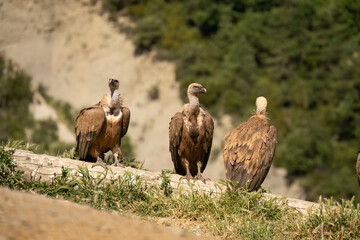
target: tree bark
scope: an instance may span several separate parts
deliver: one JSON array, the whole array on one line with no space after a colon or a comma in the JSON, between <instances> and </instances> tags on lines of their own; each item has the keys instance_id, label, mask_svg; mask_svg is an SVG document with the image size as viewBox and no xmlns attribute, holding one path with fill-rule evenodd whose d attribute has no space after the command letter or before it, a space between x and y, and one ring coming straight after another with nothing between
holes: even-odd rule
<instances>
[{"instance_id":1,"label":"tree bark","mask_svg":"<svg viewBox=\"0 0 360 240\"><path fill-rule=\"evenodd\" d=\"M24 150L16 150L13 156L14 162L16 165L16 170L23 171L24 173L24 178L29 180L32 179L50 183L55 176L61 176L63 167L70 169L70 173L75 176L80 176L79 166L83 166L87 167L91 176L96 177L105 172L104 168L98 166L91 168L94 163L64 158L56 157L43 154L34 154L33 152ZM180 175L176 174L167 174L170 179L170 183L173 189L173 194L176 194L180 191L187 193L194 191L202 193L207 193L213 196L218 196L226 191L226 186L212 181L206 181L206 183L199 181L190 181L194 184L189 184L185 179L180 181ZM109 170L105 178L105 182L122 176L127 172L139 176L148 184L161 185L162 179L160 176L160 172L154 172L137 169L129 167L122 168L122 167L109 166ZM296 209L306 215L308 210L312 209L313 210L319 208L319 204L317 203L281 196L270 193L264 193L264 197L267 199L276 198L285 200L285 204Z\"/></svg>"}]
</instances>

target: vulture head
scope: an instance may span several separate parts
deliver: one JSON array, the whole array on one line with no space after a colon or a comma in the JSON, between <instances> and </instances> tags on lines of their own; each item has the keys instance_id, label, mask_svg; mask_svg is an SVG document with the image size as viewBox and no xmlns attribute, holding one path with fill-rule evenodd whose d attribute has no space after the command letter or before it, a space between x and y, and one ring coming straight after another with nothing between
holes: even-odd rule
<instances>
[{"instance_id":1,"label":"vulture head","mask_svg":"<svg viewBox=\"0 0 360 240\"><path fill-rule=\"evenodd\" d=\"M119 81L115 79L111 78L109 78L109 82L108 82L110 90L115 90L119 89Z\"/></svg>"},{"instance_id":2,"label":"vulture head","mask_svg":"<svg viewBox=\"0 0 360 240\"><path fill-rule=\"evenodd\" d=\"M197 96L201 93L205 93L207 92L205 88L200 84L196 83L193 83L189 85L187 93L188 93L188 96L194 96L199 97Z\"/></svg>"},{"instance_id":3,"label":"vulture head","mask_svg":"<svg viewBox=\"0 0 360 240\"><path fill-rule=\"evenodd\" d=\"M266 112L267 103L267 99L265 97L261 96L256 99L256 114L265 114Z\"/></svg>"}]
</instances>

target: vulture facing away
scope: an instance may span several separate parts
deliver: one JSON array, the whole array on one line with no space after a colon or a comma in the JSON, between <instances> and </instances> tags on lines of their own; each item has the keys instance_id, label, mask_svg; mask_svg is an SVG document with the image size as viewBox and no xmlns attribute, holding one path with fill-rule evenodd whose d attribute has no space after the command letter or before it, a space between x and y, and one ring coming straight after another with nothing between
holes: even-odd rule
<instances>
[{"instance_id":1,"label":"vulture facing away","mask_svg":"<svg viewBox=\"0 0 360 240\"><path fill-rule=\"evenodd\" d=\"M266 177L271 166L275 152L277 139L277 132L274 126L268 126L268 120L266 113L267 100L263 97L258 97L256 100L256 112L250 117L248 121L242 123L236 128L229 133L225 140L225 145L223 154L225 167L226 176L227 180L239 183L238 187L247 189L249 191L258 190Z\"/></svg>"},{"instance_id":2,"label":"vulture facing away","mask_svg":"<svg viewBox=\"0 0 360 240\"><path fill-rule=\"evenodd\" d=\"M110 93L104 94L100 102L90 107L81 110L76 119L76 124L75 131L77 144L76 149L81 160L92 160L96 159L96 163L92 166L99 165L107 168L106 164L101 159L107 151L111 150L115 158L114 166L122 166L119 162L119 158L124 159L120 147L121 143L121 139L127 132L130 120L130 110L122 105L122 99L119 93L119 80L109 78L109 83Z\"/></svg>"},{"instance_id":3,"label":"vulture facing away","mask_svg":"<svg viewBox=\"0 0 360 240\"><path fill-rule=\"evenodd\" d=\"M214 124L213 120L210 114L206 112L204 108L199 103L198 95L202 93L206 93L206 89L201 85L197 83L193 83L189 85L187 92L189 103L184 105L182 112L178 112L172 117L169 128L169 148L176 173L185 176L180 179L186 178L189 182L190 179L196 179L205 182L206 179L201 175L206 167L209 157L212 144Z\"/></svg>"},{"instance_id":4,"label":"vulture facing away","mask_svg":"<svg viewBox=\"0 0 360 240\"><path fill-rule=\"evenodd\" d=\"M360 186L360 149L358 152L357 161L356 167L357 175L359 184Z\"/></svg>"}]
</instances>

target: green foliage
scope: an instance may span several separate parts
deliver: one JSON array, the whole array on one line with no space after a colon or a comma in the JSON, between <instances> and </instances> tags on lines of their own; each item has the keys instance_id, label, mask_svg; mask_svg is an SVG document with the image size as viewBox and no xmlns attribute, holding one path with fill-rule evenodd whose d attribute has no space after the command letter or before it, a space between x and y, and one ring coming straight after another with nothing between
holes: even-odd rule
<instances>
[{"instance_id":1,"label":"green foliage","mask_svg":"<svg viewBox=\"0 0 360 240\"><path fill-rule=\"evenodd\" d=\"M33 126L33 119L29 110L29 104L32 100L32 94L30 87L31 78L17 66L0 54L0 133L0 141L6 141L10 138L15 139L22 139L26 137L25 128L29 128Z\"/></svg>"},{"instance_id":2,"label":"green foliage","mask_svg":"<svg viewBox=\"0 0 360 240\"><path fill-rule=\"evenodd\" d=\"M0 186L7 186L11 188L20 187L22 186L23 181L21 177L22 173L23 172L15 171L15 165L12 156L15 151L16 150L7 150L2 146L0 146Z\"/></svg>"},{"instance_id":3,"label":"green foliage","mask_svg":"<svg viewBox=\"0 0 360 240\"><path fill-rule=\"evenodd\" d=\"M182 98L186 101L186 89L189 83L198 82L204 85L209 92L199 100L216 116L227 112L235 117L239 123L248 118L255 107L254 100L263 94L269 101L269 116L278 131L278 145L274 163L287 168L291 178L300 177L309 194L308 199L317 199L317 195L332 196L338 198L356 196L355 202L360 202L360 195L355 177L355 162L360 136L360 47L359 2L350 0L326 1L301 0L292 2L280 0L244 0L230 1L226 0L208 1L201 0L189 1L168 1L156 0L122 5L137 22L137 41L144 38L147 50L155 47L166 51L177 61L176 78L180 82ZM152 31L140 31L144 25ZM152 37L155 31L156 41Z\"/></svg>"},{"instance_id":4,"label":"green foliage","mask_svg":"<svg viewBox=\"0 0 360 240\"><path fill-rule=\"evenodd\" d=\"M16 140L8 139L6 143L4 142L1 143L1 146L4 146L8 148L19 149L32 151L36 151L37 147L37 145L36 144L24 143L24 141L20 140Z\"/></svg>"},{"instance_id":5,"label":"green foliage","mask_svg":"<svg viewBox=\"0 0 360 240\"><path fill-rule=\"evenodd\" d=\"M40 120L35 122L35 126L32 130L32 134L30 140L33 144L37 145L35 149L33 149L35 153L46 153L54 155L62 155L67 156L74 159L75 155L70 153L72 148L73 148L73 144L67 144L59 141L58 134L58 130L57 123L53 120L49 119L47 120Z\"/></svg>"},{"instance_id":6,"label":"green foliage","mask_svg":"<svg viewBox=\"0 0 360 240\"><path fill-rule=\"evenodd\" d=\"M33 143L38 144L40 147L39 151L49 151L52 144L58 140L58 138L57 131L58 131L56 122L50 119L48 120L43 120L36 122L35 126L33 130L32 139L31 139Z\"/></svg>"},{"instance_id":7,"label":"green foliage","mask_svg":"<svg viewBox=\"0 0 360 240\"><path fill-rule=\"evenodd\" d=\"M154 100L153 101L158 99L159 98L159 94L160 94L159 88L157 84L154 84L148 91L148 97L150 100Z\"/></svg>"},{"instance_id":8,"label":"green foliage","mask_svg":"<svg viewBox=\"0 0 360 240\"><path fill-rule=\"evenodd\" d=\"M142 168L143 162L140 162L135 159L135 157L131 143L131 139L130 139L129 135L125 135L121 140L121 150L125 159L126 160L122 163L126 166L129 166L135 168Z\"/></svg>"},{"instance_id":9,"label":"green foliage","mask_svg":"<svg viewBox=\"0 0 360 240\"><path fill-rule=\"evenodd\" d=\"M171 184L170 185L171 181L170 178L166 175L166 171L162 170L161 174L160 175L161 180L160 189L164 191L165 196L169 196L173 191Z\"/></svg>"},{"instance_id":10,"label":"green foliage","mask_svg":"<svg viewBox=\"0 0 360 240\"><path fill-rule=\"evenodd\" d=\"M138 21L140 22L136 25L135 32L135 37L134 41L136 48L138 52L149 51L154 45L158 43L162 36L161 22L158 18L154 17L148 17Z\"/></svg>"},{"instance_id":11,"label":"green foliage","mask_svg":"<svg viewBox=\"0 0 360 240\"><path fill-rule=\"evenodd\" d=\"M103 1L103 7L111 13L116 13L121 10L125 8L126 6L130 6L136 4L138 4L142 2L141 0L105 0L107 1Z\"/></svg>"},{"instance_id":12,"label":"green foliage","mask_svg":"<svg viewBox=\"0 0 360 240\"><path fill-rule=\"evenodd\" d=\"M61 157L63 158L66 158L79 160L79 157L77 152L75 148L76 147L71 147L73 148L69 148L65 150L60 154L57 155Z\"/></svg>"}]
</instances>

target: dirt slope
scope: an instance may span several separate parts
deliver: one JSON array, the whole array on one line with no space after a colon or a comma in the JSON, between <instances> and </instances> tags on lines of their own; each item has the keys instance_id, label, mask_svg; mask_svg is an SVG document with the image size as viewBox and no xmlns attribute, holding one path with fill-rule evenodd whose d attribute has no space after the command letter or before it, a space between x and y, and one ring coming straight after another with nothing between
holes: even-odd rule
<instances>
[{"instance_id":1,"label":"dirt slope","mask_svg":"<svg viewBox=\"0 0 360 240\"><path fill-rule=\"evenodd\" d=\"M185 239L206 239L180 229L167 228L156 224L152 224L138 219L132 219L121 216L115 212L98 211L87 206L78 205L69 201L53 199L38 195L29 193L18 192L5 188L0 188L0 239L84 239L125 239L140 240L159 239L157 240L168 239L178 240Z\"/></svg>"}]
</instances>

